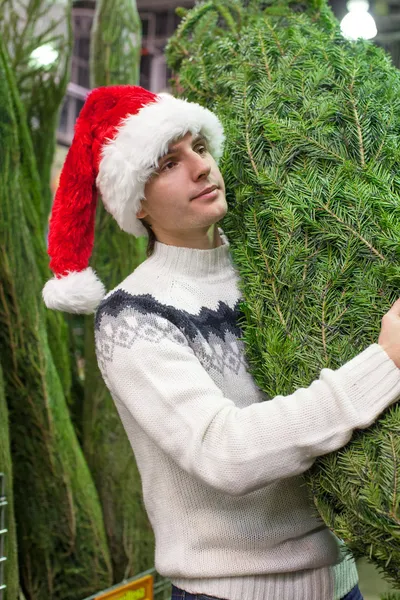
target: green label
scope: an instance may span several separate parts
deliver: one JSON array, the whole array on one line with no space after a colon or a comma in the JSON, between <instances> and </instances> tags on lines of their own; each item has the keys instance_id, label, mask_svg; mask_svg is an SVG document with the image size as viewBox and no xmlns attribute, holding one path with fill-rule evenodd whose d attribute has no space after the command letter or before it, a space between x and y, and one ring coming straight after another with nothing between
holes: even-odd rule
<instances>
[{"instance_id":1,"label":"green label","mask_svg":"<svg viewBox=\"0 0 400 600\"><path fill-rule=\"evenodd\" d=\"M127 591L121 599L122 600L141 600L146 597L145 588L143 587L133 591Z\"/></svg>"}]
</instances>

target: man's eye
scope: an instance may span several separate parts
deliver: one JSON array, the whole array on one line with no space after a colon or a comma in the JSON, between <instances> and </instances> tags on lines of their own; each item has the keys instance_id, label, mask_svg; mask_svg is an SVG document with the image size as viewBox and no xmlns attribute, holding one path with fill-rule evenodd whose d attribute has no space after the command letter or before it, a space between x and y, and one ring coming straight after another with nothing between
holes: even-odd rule
<instances>
[{"instance_id":1,"label":"man's eye","mask_svg":"<svg viewBox=\"0 0 400 600\"><path fill-rule=\"evenodd\" d=\"M170 170L176 163L173 161L167 161L161 168L161 172L168 170Z\"/></svg>"},{"instance_id":2,"label":"man's eye","mask_svg":"<svg viewBox=\"0 0 400 600\"><path fill-rule=\"evenodd\" d=\"M203 154L207 153L207 149L205 145L203 144L201 144L196 147L196 151L201 154Z\"/></svg>"}]
</instances>

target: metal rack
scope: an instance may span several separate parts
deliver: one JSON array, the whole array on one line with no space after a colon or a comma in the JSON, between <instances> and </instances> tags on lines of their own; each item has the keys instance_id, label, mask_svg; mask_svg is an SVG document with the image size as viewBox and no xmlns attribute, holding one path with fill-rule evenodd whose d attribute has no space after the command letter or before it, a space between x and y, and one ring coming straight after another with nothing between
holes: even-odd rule
<instances>
[{"instance_id":1,"label":"metal rack","mask_svg":"<svg viewBox=\"0 0 400 600\"><path fill-rule=\"evenodd\" d=\"M0 600L3 600L4 596L4 592L6 588L5 579L5 563L7 559L5 555L5 538L7 533L6 522L6 508L7 504L6 493L5 494L6 488L5 474L0 472Z\"/></svg>"}]
</instances>

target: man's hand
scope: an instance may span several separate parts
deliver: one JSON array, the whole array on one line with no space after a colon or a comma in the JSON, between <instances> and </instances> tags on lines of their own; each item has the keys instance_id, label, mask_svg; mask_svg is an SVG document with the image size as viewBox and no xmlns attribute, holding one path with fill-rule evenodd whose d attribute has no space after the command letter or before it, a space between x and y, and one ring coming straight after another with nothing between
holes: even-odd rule
<instances>
[{"instance_id":1,"label":"man's hand","mask_svg":"<svg viewBox=\"0 0 400 600\"><path fill-rule=\"evenodd\" d=\"M400 299L398 299L392 306L390 310L383 316L381 323L381 328L378 343L386 352L396 365L400 369Z\"/></svg>"}]
</instances>

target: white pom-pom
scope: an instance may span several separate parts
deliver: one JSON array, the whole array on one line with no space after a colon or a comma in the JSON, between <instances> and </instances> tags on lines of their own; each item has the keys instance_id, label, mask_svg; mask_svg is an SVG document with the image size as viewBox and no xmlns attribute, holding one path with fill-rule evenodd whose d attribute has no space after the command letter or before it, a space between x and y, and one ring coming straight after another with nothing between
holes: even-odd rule
<instances>
[{"instance_id":1,"label":"white pom-pom","mask_svg":"<svg viewBox=\"0 0 400 600\"><path fill-rule=\"evenodd\" d=\"M106 293L104 285L98 278L92 268L90 266L84 270L79 272L70 272L66 276L59 278L54 277L46 283L42 291L43 298L46 305L49 309L59 310L70 313L86 314L90 314L94 312Z\"/></svg>"}]
</instances>

